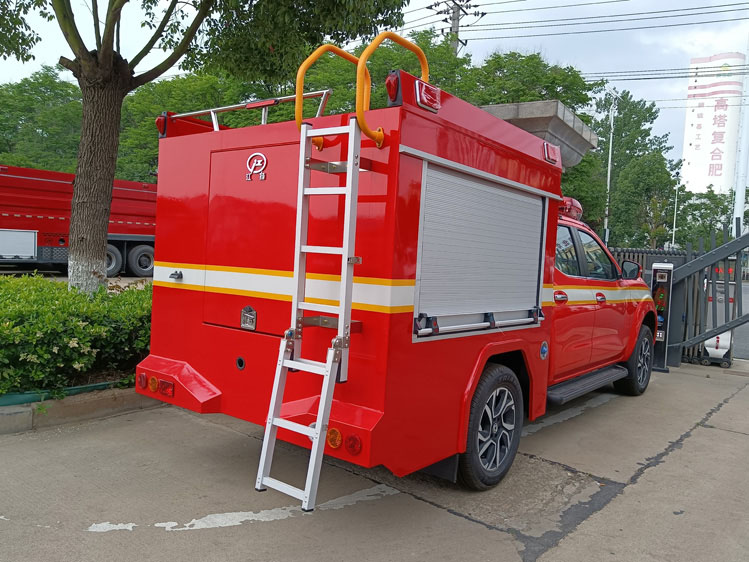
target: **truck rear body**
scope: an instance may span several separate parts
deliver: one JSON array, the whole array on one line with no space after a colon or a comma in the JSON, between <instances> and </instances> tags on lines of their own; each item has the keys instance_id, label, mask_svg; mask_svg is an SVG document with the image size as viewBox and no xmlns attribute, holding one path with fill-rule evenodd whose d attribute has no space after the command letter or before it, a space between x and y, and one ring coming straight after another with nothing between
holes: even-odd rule
<instances>
[{"instance_id":1,"label":"truck rear body","mask_svg":"<svg viewBox=\"0 0 749 562\"><path fill-rule=\"evenodd\" d=\"M499 355L520 369L531 420L545 413L553 275L561 170L554 146L442 91L437 113L419 106L415 97L418 80L401 71L402 105L369 111L366 120L384 129L386 141L381 149L368 139L362 142L355 255L362 260L355 268L348 382L336 385L329 425L362 446L326 448L324 453L367 467L383 464L397 475L405 475L465 450L471 396L486 363ZM290 326L300 133L294 122L213 131L189 119L167 119L165 135L160 141L158 216L151 355L139 365L137 391L200 413L221 413L264 425L278 356L279 339ZM341 246L342 200L333 194L310 201L309 245ZM282 417L307 425L314 420L320 391L319 378L303 372L289 374ZM308 300L336 304L341 257L309 255L306 279ZM323 358L334 333L326 316L307 312L304 330L305 355ZM346 142L335 143L312 155L313 163L346 161ZM315 128L347 125L349 114L306 119ZM312 168L313 187L335 187L335 177ZM308 447L308 438L280 429L280 438ZM254 329L242 328L242 312L249 307L256 313Z\"/></svg>"}]
</instances>

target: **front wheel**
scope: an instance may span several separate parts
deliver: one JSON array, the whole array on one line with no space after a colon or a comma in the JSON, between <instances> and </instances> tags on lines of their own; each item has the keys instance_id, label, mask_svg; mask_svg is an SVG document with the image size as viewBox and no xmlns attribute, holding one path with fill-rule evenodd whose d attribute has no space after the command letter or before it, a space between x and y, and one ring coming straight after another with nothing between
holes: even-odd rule
<instances>
[{"instance_id":1,"label":"front wheel","mask_svg":"<svg viewBox=\"0 0 749 562\"><path fill-rule=\"evenodd\" d=\"M518 448L524 415L522 391L515 373L504 365L488 364L485 368L474 394L471 405L466 450L459 458L459 473L461 481L468 487L477 490L486 490L498 484L508 471L515 457Z\"/></svg>"},{"instance_id":2,"label":"front wheel","mask_svg":"<svg viewBox=\"0 0 749 562\"><path fill-rule=\"evenodd\" d=\"M631 356L625 365L629 373L627 377L614 382L614 386L617 391L633 396L638 396L645 392L650 380L652 369L653 347L653 338L652 333L649 327L643 325L640 330L637 342Z\"/></svg>"}]
</instances>

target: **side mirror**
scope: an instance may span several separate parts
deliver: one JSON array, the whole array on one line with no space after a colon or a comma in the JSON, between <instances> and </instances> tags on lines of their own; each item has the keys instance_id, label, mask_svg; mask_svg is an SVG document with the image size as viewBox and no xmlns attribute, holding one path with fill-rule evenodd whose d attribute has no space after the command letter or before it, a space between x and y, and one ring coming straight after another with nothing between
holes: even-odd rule
<instances>
[{"instance_id":1,"label":"side mirror","mask_svg":"<svg viewBox=\"0 0 749 562\"><path fill-rule=\"evenodd\" d=\"M640 278L642 274L642 266L634 261L626 260L622 262L622 278L626 280L634 280Z\"/></svg>"}]
</instances>

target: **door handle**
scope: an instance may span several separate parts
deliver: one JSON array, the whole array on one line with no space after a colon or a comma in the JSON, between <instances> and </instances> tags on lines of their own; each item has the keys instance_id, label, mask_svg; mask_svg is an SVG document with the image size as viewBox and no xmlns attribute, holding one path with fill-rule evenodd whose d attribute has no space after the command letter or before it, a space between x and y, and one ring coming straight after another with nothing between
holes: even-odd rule
<instances>
[{"instance_id":1,"label":"door handle","mask_svg":"<svg viewBox=\"0 0 749 562\"><path fill-rule=\"evenodd\" d=\"M606 301L606 296L602 293L598 292L597 294L596 292L596 301L599 303L605 303Z\"/></svg>"},{"instance_id":2,"label":"door handle","mask_svg":"<svg viewBox=\"0 0 749 562\"><path fill-rule=\"evenodd\" d=\"M559 304L566 303L568 300L568 295L563 291L555 291L554 294L554 301L557 303L561 303Z\"/></svg>"}]
</instances>

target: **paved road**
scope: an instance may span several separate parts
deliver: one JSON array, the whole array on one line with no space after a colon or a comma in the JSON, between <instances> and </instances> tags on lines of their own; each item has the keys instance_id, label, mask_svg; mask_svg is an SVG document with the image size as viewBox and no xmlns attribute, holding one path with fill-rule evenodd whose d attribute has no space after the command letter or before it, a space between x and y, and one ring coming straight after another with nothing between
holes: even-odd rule
<instances>
[{"instance_id":1,"label":"paved road","mask_svg":"<svg viewBox=\"0 0 749 562\"><path fill-rule=\"evenodd\" d=\"M262 437L260 428L221 416L198 416L169 406L60 428L0 437L0 562L97 561L352 561L624 561L746 561L749 557L749 480L746 476L749 453L749 365L738 361L734 370L710 369L689 365L666 374L655 374L648 393L634 399L604 392L591 394L553 412L526 428L519 455L507 478L494 490L477 494L420 474L398 479L383 469L368 470L337 462L324 463L318 509L303 515L295 501L272 490L259 494L252 489ZM299 448L279 446L273 472L283 478L300 475L307 459Z\"/></svg>"}]
</instances>

